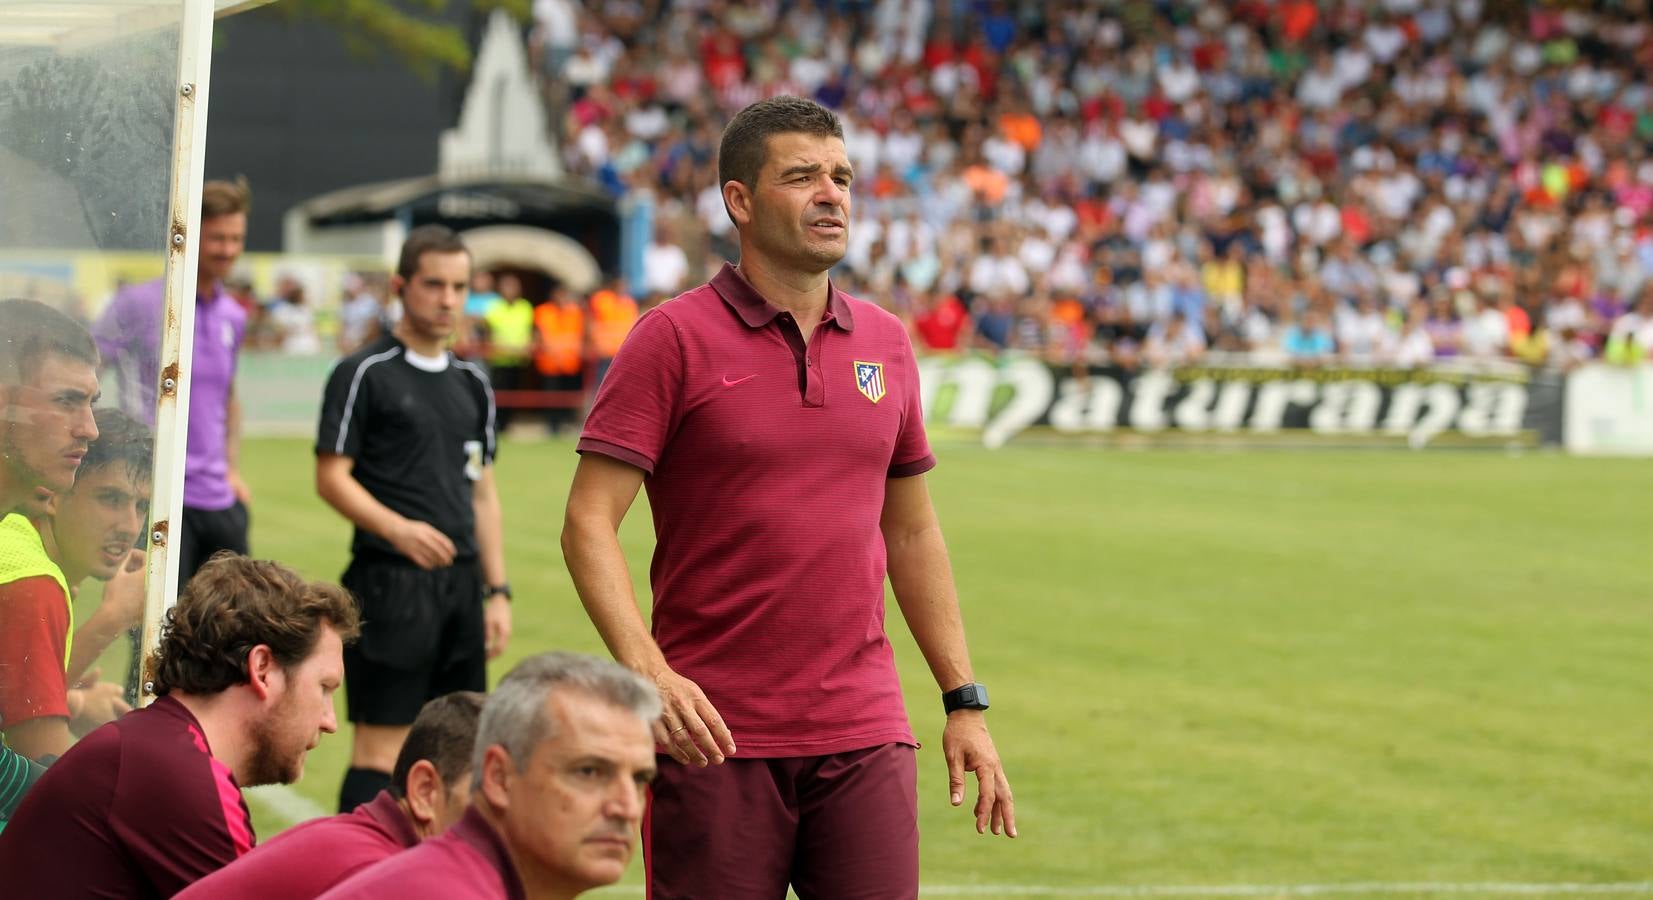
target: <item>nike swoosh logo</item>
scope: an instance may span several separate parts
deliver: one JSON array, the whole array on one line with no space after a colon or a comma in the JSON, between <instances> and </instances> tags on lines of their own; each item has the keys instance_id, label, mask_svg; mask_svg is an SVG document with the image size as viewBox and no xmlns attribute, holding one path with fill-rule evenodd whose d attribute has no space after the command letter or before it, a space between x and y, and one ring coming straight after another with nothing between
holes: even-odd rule
<instances>
[{"instance_id":1,"label":"nike swoosh logo","mask_svg":"<svg viewBox=\"0 0 1653 900\"><path fill-rule=\"evenodd\" d=\"M728 375L723 376L722 383L725 387L738 385L756 377L756 373L741 378L732 380Z\"/></svg>"}]
</instances>

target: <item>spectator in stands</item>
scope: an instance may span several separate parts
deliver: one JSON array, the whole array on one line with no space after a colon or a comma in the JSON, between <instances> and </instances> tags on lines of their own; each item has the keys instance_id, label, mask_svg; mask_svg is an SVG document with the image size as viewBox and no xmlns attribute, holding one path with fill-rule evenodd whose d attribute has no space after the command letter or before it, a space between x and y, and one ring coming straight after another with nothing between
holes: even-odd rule
<instances>
[{"instance_id":1,"label":"spectator in stands","mask_svg":"<svg viewBox=\"0 0 1653 900\"><path fill-rule=\"evenodd\" d=\"M446 831L470 806L471 766L479 718L485 698L482 693L461 691L433 699L422 708L398 757L391 787L352 812L306 822L288 830L215 873L196 882L178 896L182 900L310 900L359 871Z\"/></svg>"},{"instance_id":2,"label":"spectator in stands","mask_svg":"<svg viewBox=\"0 0 1653 900\"><path fill-rule=\"evenodd\" d=\"M1293 365L1318 365L1328 361L1335 351L1335 343L1324 317L1318 309L1310 308L1303 311L1296 320L1286 325L1281 337L1281 348Z\"/></svg>"},{"instance_id":3,"label":"spectator in stands","mask_svg":"<svg viewBox=\"0 0 1653 900\"><path fill-rule=\"evenodd\" d=\"M9 892L28 897L58 896L68 872L81 894L170 896L249 851L254 841L250 815L239 791L244 786L296 781L321 733L335 731L332 696L343 676L342 646L357 635L358 615L350 597L336 586L307 582L277 563L221 553L201 568L167 616L159 648L149 662L158 700L91 733L54 764L29 793L0 839L0 866Z\"/></svg>"},{"instance_id":4,"label":"spectator in stands","mask_svg":"<svg viewBox=\"0 0 1653 900\"><path fill-rule=\"evenodd\" d=\"M487 350L485 356L493 389L499 391L525 390L532 387L531 360L534 337L535 305L524 297L521 279L515 273L501 273L496 281L501 299L490 306L481 318L482 332ZM507 405L498 410L497 428L501 431L508 427L513 417L511 407Z\"/></svg>"},{"instance_id":5,"label":"spectator in stands","mask_svg":"<svg viewBox=\"0 0 1653 900\"><path fill-rule=\"evenodd\" d=\"M1315 3L1241 4L1183 0L1147 7L1028 7L1010 15L949 16L947 5L919 0L846 9L827 24L819 13L740 7L720 24L711 8L681 4L589 10L582 27L593 63L572 90L571 111L599 108L616 121L651 109L651 100L620 89L653 73L670 95L665 136L631 135L639 162L623 189L676 193L670 134L696 134L760 96L794 92L813 96L844 114L851 157L869 190L854 223L856 234L909 208L938 236L961 228L965 251L938 255L934 285L921 278L928 261L903 274L914 289L981 290L999 258L1076 260L1081 289L1108 265L1124 286L1169 260L1197 266L1207 301L1235 305L1235 260L1249 277L1259 260L1289 282L1319 274L1333 298L1320 312L1340 329L1367 293L1403 306L1458 268L1469 278L1449 293L1531 269L1542 288L1528 313L1536 328L1557 305L1578 304L1591 314L1570 324L1598 348L1653 264L1653 164L1646 159L1653 121L1635 112L1649 85L1653 35L1634 5L1568 9L1565 28L1511 4L1354 3L1324 15ZM701 169L683 196L701 229L727 236L716 177ZM1457 355L1472 303L1451 319L1438 313L1430 324L1439 355ZM1094 328L1099 356L1168 319L1173 310L1156 305L1132 336ZM1278 319L1246 298L1227 318L1257 331ZM851 291L866 289L873 272L856 261L834 275ZM698 25L706 27L698 70L676 35ZM1397 341L1404 326L1398 316L1383 319L1387 340L1352 342L1352 353ZM1508 345L1482 361L1514 357L1523 332L1512 324ZM1066 234L1048 217L1051 208L1072 212L1076 225ZM888 256L908 261L887 234ZM1106 305L1086 304L1093 326ZM976 243L997 241L1005 250L977 251ZM1018 303L1031 289L1009 285Z\"/></svg>"},{"instance_id":6,"label":"spectator in stands","mask_svg":"<svg viewBox=\"0 0 1653 900\"><path fill-rule=\"evenodd\" d=\"M348 355L377 337L380 332L380 316L382 304L376 285L371 284L368 278L359 273L353 272L346 276L344 283L345 298L339 312L339 329L336 346L340 355Z\"/></svg>"},{"instance_id":7,"label":"spectator in stands","mask_svg":"<svg viewBox=\"0 0 1653 900\"><path fill-rule=\"evenodd\" d=\"M667 297L675 296L682 291L689 273L689 260L683 248L673 241L669 226L661 222L655 226L653 239L644 252L644 286L646 292L662 294Z\"/></svg>"},{"instance_id":8,"label":"spectator in stands","mask_svg":"<svg viewBox=\"0 0 1653 900\"><path fill-rule=\"evenodd\" d=\"M277 298L269 305L268 318L275 331L281 352L291 355L314 355L320 352L321 346L317 332L313 308L308 302L305 288L302 282L292 275L283 275L278 279Z\"/></svg>"},{"instance_id":9,"label":"spectator in stands","mask_svg":"<svg viewBox=\"0 0 1653 900\"><path fill-rule=\"evenodd\" d=\"M534 361L542 390L563 392L578 392L583 384L589 346L590 328L585 309L566 286L553 286L550 301L535 308ZM561 428L573 423L578 419L580 404L550 406L546 411L547 426L553 435Z\"/></svg>"},{"instance_id":10,"label":"spectator in stands","mask_svg":"<svg viewBox=\"0 0 1653 900\"><path fill-rule=\"evenodd\" d=\"M639 317L638 303L627 293L624 280L618 276L610 279L590 297L588 302L591 322L591 350L594 362L594 379L589 388L594 393L600 386L621 344Z\"/></svg>"},{"instance_id":11,"label":"spectator in stands","mask_svg":"<svg viewBox=\"0 0 1653 900\"><path fill-rule=\"evenodd\" d=\"M151 437L147 428L115 408L101 408L95 414L99 437L90 443L69 490L49 495L29 518L15 512L0 523L0 641L0 731L9 747L35 760L50 761L65 753L77 738L127 712L123 686L83 677L91 663L117 634L137 624L142 602L141 575L127 571L134 556L141 566L142 552L132 549L146 525L150 495ZM88 576L107 582L125 573L125 578L89 622L71 636L74 594Z\"/></svg>"},{"instance_id":12,"label":"spectator in stands","mask_svg":"<svg viewBox=\"0 0 1653 900\"><path fill-rule=\"evenodd\" d=\"M1395 338L1384 315L1379 311L1372 291L1362 291L1352 308L1340 304L1334 316L1335 338L1338 352L1345 358L1353 361L1372 362L1389 356L1394 348Z\"/></svg>"},{"instance_id":13,"label":"spectator in stands","mask_svg":"<svg viewBox=\"0 0 1653 900\"><path fill-rule=\"evenodd\" d=\"M1428 365L1435 359L1435 350L1428 326L1429 317L1427 304L1420 300L1414 302L1408 310L1402 332L1398 339L1390 360L1397 368L1412 369Z\"/></svg>"},{"instance_id":14,"label":"spectator in stands","mask_svg":"<svg viewBox=\"0 0 1653 900\"><path fill-rule=\"evenodd\" d=\"M1606 357L1612 363L1629 364L1653 359L1653 285L1649 285L1642 293L1635 308L1615 320L1607 342Z\"/></svg>"},{"instance_id":15,"label":"spectator in stands","mask_svg":"<svg viewBox=\"0 0 1653 900\"><path fill-rule=\"evenodd\" d=\"M504 298L495 289L496 280L493 273L485 269L479 269L473 274L469 294L467 295L463 311L467 326L466 332L473 340L477 338L488 315Z\"/></svg>"},{"instance_id":16,"label":"spectator in stands","mask_svg":"<svg viewBox=\"0 0 1653 900\"><path fill-rule=\"evenodd\" d=\"M1157 322L1150 328L1142 349L1142 356L1149 366L1157 368L1175 367L1199 361L1207 349L1206 339L1199 324L1191 322L1180 312L1174 312L1168 320Z\"/></svg>"},{"instance_id":17,"label":"spectator in stands","mask_svg":"<svg viewBox=\"0 0 1653 900\"><path fill-rule=\"evenodd\" d=\"M662 711L657 691L638 675L610 661L566 653L549 653L527 658L510 671L488 698L481 717L472 763L470 807L461 820L442 835L361 872L321 896L330 900L514 898L561 900L618 880L626 869L643 815L646 788L655 774L653 726Z\"/></svg>"},{"instance_id":18,"label":"spectator in stands","mask_svg":"<svg viewBox=\"0 0 1653 900\"><path fill-rule=\"evenodd\" d=\"M971 334L971 317L957 296L950 294L940 295L921 290L916 301L912 326L914 343L929 350L948 351L969 347Z\"/></svg>"}]
</instances>

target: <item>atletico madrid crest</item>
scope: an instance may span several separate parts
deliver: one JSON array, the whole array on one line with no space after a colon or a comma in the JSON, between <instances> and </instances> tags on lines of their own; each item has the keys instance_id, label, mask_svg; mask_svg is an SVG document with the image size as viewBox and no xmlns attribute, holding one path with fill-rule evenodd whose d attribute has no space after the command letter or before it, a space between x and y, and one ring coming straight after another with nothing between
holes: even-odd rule
<instances>
[{"instance_id":1,"label":"atletico madrid crest","mask_svg":"<svg viewBox=\"0 0 1653 900\"><path fill-rule=\"evenodd\" d=\"M854 366L855 378L859 391L875 404L886 395L886 389L884 373L884 365L880 363L855 361Z\"/></svg>"}]
</instances>

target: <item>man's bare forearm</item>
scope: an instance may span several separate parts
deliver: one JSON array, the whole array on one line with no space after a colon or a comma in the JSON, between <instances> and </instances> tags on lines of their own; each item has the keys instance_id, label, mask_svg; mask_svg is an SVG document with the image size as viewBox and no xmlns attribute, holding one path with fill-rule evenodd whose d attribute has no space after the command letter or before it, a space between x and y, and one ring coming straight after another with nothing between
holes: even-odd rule
<instances>
[{"instance_id":1,"label":"man's bare forearm","mask_svg":"<svg viewBox=\"0 0 1653 900\"><path fill-rule=\"evenodd\" d=\"M349 459L338 457L341 463L318 459L316 487L319 496L339 513L363 530L388 540L392 529L404 521L404 517L389 508L375 498L349 473Z\"/></svg>"},{"instance_id":2,"label":"man's bare forearm","mask_svg":"<svg viewBox=\"0 0 1653 900\"><path fill-rule=\"evenodd\" d=\"M473 491L473 507L480 565L485 586L495 586L506 583L507 579L502 520L502 510L492 466L484 469L484 477L478 481Z\"/></svg>"},{"instance_id":3,"label":"man's bare forearm","mask_svg":"<svg viewBox=\"0 0 1653 900\"><path fill-rule=\"evenodd\" d=\"M562 535L562 547L566 563L583 606L616 661L651 679L668 666L642 617L614 524L597 514L581 514L570 508Z\"/></svg>"},{"instance_id":4,"label":"man's bare forearm","mask_svg":"<svg viewBox=\"0 0 1653 900\"><path fill-rule=\"evenodd\" d=\"M951 690L974 680L954 580L941 528L932 522L929 526L913 532L887 537L888 571L892 587L904 617L941 690Z\"/></svg>"}]
</instances>

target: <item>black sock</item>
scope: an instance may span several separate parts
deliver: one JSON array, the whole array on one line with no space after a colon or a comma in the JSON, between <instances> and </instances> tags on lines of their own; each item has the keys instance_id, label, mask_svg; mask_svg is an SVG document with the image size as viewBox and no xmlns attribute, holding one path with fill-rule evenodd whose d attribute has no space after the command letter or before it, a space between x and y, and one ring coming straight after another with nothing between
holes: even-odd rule
<instances>
[{"instance_id":1,"label":"black sock","mask_svg":"<svg viewBox=\"0 0 1653 900\"><path fill-rule=\"evenodd\" d=\"M351 767L347 772L340 792L339 813L349 813L358 806L374 799L380 791L389 788L391 784L391 774L377 770Z\"/></svg>"}]
</instances>

